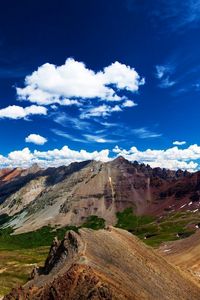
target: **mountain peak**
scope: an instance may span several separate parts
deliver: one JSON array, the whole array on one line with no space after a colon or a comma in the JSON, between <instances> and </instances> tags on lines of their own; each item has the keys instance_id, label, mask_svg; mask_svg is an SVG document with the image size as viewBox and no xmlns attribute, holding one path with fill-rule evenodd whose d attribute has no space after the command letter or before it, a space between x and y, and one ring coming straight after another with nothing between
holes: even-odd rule
<instances>
[{"instance_id":1,"label":"mountain peak","mask_svg":"<svg viewBox=\"0 0 200 300\"><path fill-rule=\"evenodd\" d=\"M114 162L121 163L125 163L125 162L128 163L126 162L130 162L126 159L121 155L119 156L112 161Z\"/></svg>"}]
</instances>

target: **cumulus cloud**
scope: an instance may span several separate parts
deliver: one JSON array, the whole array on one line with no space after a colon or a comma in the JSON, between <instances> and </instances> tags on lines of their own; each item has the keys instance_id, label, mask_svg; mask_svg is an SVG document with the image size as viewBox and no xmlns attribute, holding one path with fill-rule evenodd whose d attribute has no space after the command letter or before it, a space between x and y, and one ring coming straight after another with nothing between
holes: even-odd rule
<instances>
[{"instance_id":1,"label":"cumulus cloud","mask_svg":"<svg viewBox=\"0 0 200 300\"><path fill-rule=\"evenodd\" d=\"M148 149L144 151L139 151L136 147L132 147L128 150L124 149L120 149L117 145L113 150L113 152L123 156L128 160L142 162L148 164L152 167L160 167L170 169L184 169L190 171L195 171L198 167L198 163L193 161L200 159L200 146L194 144L185 149L179 149L178 147L174 147L164 150L154 150Z\"/></svg>"},{"instance_id":2,"label":"cumulus cloud","mask_svg":"<svg viewBox=\"0 0 200 300\"><path fill-rule=\"evenodd\" d=\"M0 155L0 167L26 167L30 166L34 163L38 163L40 165L44 167L66 165L70 164L72 162L76 161L78 162L86 160L94 160L101 161L105 162L110 160L112 155L113 158L122 155L127 159L131 161L138 161L139 163L143 163L151 165L151 167L158 167L177 170L177 169L181 169L186 170L193 172L199 169L197 161L200 159L200 146L195 144L183 149L179 149L178 147L174 147L164 150L155 150L149 149L142 151L138 150L136 147L132 147L128 150L122 149L117 146L113 149L114 157L113 156L108 149L106 149L99 151L89 152L85 150L76 151L71 149L67 146L62 147L61 149L57 149L46 151L36 151L31 152L29 148L23 148L25 149L11 152L6 156Z\"/></svg>"},{"instance_id":3,"label":"cumulus cloud","mask_svg":"<svg viewBox=\"0 0 200 300\"><path fill-rule=\"evenodd\" d=\"M25 138L25 142L28 143L32 143L38 145L44 145L47 141L48 140L44 137L38 134L30 134L29 136Z\"/></svg>"},{"instance_id":4,"label":"cumulus cloud","mask_svg":"<svg viewBox=\"0 0 200 300\"><path fill-rule=\"evenodd\" d=\"M17 92L19 100L27 100L34 103L45 105L56 103L64 105L77 105L80 103L76 98L88 99L97 98L108 101L121 101L127 98L124 96L119 96L117 93L118 90L125 90L133 93L138 91L140 85L144 84L144 79L139 76L135 69L128 66L117 61L102 70L103 71L96 72L86 67L86 65L82 62L77 61L72 58L68 58L64 65L58 66L48 63L44 64L38 68L39 69L25 78L25 88L17 88Z\"/></svg>"},{"instance_id":5,"label":"cumulus cloud","mask_svg":"<svg viewBox=\"0 0 200 300\"><path fill-rule=\"evenodd\" d=\"M34 163L38 163L40 166L45 167L55 166L55 167L63 165L68 165L73 162L77 161L78 162L89 160L103 161L105 162L109 160L109 150L107 149L100 151L89 152L85 150L76 151L71 149L67 146L65 146L60 149L56 149L47 151L36 151L31 152L29 148L24 148L23 150L10 152L7 157L0 155L0 167L20 167L25 168L30 166Z\"/></svg>"},{"instance_id":6,"label":"cumulus cloud","mask_svg":"<svg viewBox=\"0 0 200 300\"><path fill-rule=\"evenodd\" d=\"M173 145L182 146L180 145L185 145L186 143L186 141L175 141L174 140Z\"/></svg>"},{"instance_id":7,"label":"cumulus cloud","mask_svg":"<svg viewBox=\"0 0 200 300\"><path fill-rule=\"evenodd\" d=\"M23 150L15 151L9 153L7 158L5 158L5 162L9 165L7 166L26 166L30 164L27 162L31 162L33 160L34 156L30 151L28 148L24 148Z\"/></svg>"},{"instance_id":8,"label":"cumulus cloud","mask_svg":"<svg viewBox=\"0 0 200 300\"><path fill-rule=\"evenodd\" d=\"M20 106L13 105L2 109L0 109L0 119L8 118L11 119L24 119L32 115L45 115L47 114L47 110L45 107L41 106L32 105L24 108Z\"/></svg>"},{"instance_id":9,"label":"cumulus cloud","mask_svg":"<svg viewBox=\"0 0 200 300\"><path fill-rule=\"evenodd\" d=\"M130 100L125 100L123 104L122 103L122 107L133 107L138 105L134 102L135 101Z\"/></svg>"}]
</instances>

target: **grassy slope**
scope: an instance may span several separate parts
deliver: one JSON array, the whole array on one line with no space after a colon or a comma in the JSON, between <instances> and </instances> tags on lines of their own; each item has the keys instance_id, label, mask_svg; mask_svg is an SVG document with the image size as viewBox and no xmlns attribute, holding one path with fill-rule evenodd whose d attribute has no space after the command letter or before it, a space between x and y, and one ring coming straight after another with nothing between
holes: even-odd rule
<instances>
[{"instance_id":1,"label":"grassy slope","mask_svg":"<svg viewBox=\"0 0 200 300\"><path fill-rule=\"evenodd\" d=\"M14 251L8 250L0 250L0 296L5 294L9 292L12 288L22 284L26 282L35 264L38 266L42 266L49 250L49 246L47 247L40 247L33 249L28 249L12 250Z\"/></svg>"},{"instance_id":2,"label":"grassy slope","mask_svg":"<svg viewBox=\"0 0 200 300\"><path fill-rule=\"evenodd\" d=\"M118 222L117 222L116 226L127 230L131 232L143 240L147 244L154 247L159 246L163 242L168 241L172 241L178 239L177 233L181 233L188 236L195 231L187 228L188 224L193 223L199 223L199 215L195 214L191 212L186 212L172 213L160 219L154 219L153 217L145 216L135 216L131 208L127 209L120 213L117 213ZM149 237L145 239L145 237Z\"/></svg>"}]
</instances>

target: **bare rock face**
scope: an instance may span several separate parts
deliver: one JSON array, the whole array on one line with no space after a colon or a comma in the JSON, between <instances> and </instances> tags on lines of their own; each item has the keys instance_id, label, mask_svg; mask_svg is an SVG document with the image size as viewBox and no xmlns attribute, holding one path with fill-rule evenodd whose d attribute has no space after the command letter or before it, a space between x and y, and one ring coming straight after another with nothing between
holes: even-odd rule
<instances>
[{"instance_id":1,"label":"bare rock face","mask_svg":"<svg viewBox=\"0 0 200 300\"><path fill-rule=\"evenodd\" d=\"M200 291L200 287L178 269L174 267L150 248L146 246L134 236L123 230L110 227L106 230L95 231L87 229L82 229L78 234L72 231L68 231L63 241L59 241L55 239L51 248L43 269L39 270L39 274L22 287L14 290L8 295L4 297L4 300L66 300L84 300L88 299L95 300L131 300L135 299L164 300L195 300L199 299Z\"/></svg>"},{"instance_id":2,"label":"bare rock face","mask_svg":"<svg viewBox=\"0 0 200 300\"><path fill-rule=\"evenodd\" d=\"M0 170L0 183L1 185L7 182L12 180L21 175L22 171L20 168L17 168L13 169L4 169Z\"/></svg>"},{"instance_id":3,"label":"bare rock face","mask_svg":"<svg viewBox=\"0 0 200 300\"><path fill-rule=\"evenodd\" d=\"M8 296L4 297L5 300L15 300L13 299L22 300L31 300L35 299L40 300L71 300L85 299L92 300L109 300L113 299L111 290L107 284L101 282L101 281L92 270L90 267L77 265L73 265L69 270L69 271L55 279L51 284L44 287L36 291L32 289L26 291L22 288L16 289L11 292Z\"/></svg>"},{"instance_id":4,"label":"bare rock face","mask_svg":"<svg viewBox=\"0 0 200 300\"><path fill-rule=\"evenodd\" d=\"M58 241L57 238L55 238L51 247L50 250L48 257L47 257L43 271L47 275L50 271L56 273L58 268L59 269L60 269L65 261L66 260L72 262L70 261L76 260L77 257L83 253L85 246L85 245L81 238L76 232L72 231L68 231L62 241Z\"/></svg>"}]
</instances>

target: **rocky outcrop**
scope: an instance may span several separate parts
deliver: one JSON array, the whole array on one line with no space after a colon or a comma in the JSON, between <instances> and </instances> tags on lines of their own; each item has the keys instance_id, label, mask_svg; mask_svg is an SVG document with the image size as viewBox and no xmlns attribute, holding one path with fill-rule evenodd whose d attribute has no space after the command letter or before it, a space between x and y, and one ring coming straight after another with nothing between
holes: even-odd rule
<instances>
[{"instance_id":1,"label":"rocky outcrop","mask_svg":"<svg viewBox=\"0 0 200 300\"><path fill-rule=\"evenodd\" d=\"M199 299L200 291L200 287L186 276L151 249L146 246L134 236L127 232L122 230L110 227L106 230L93 231L88 229L83 229L78 233L71 231L67 233L63 241L54 240L47 259L44 268L40 270L38 275L22 287L14 290L8 295L4 297L4 300L13 300L17 299L30 300L77 300L81 299L102 300L125 300L142 299L157 300L172 300L195 300Z\"/></svg>"},{"instance_id":2,"label":"rocky outcrop","mask_svg":"<svg viewBox=\"0 0 200 300\"><path fill-rule=\"evenodd\" d=\"M98 276L93 272L92 268L87 266L73 265L68 271L54 280L51 285L48 285L34 292L32 288L27 291L22 288L19 288L12 291L8 296L4 297L4 300L22 300L35 300L33 299L42 300L76 300L80 299L97 300L107 300L118 299L113 297L112 296L112 292L108 285L102 282Z\"/></svg>"}]
</instances>

